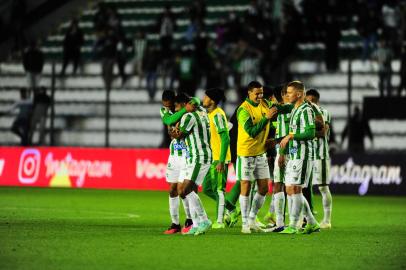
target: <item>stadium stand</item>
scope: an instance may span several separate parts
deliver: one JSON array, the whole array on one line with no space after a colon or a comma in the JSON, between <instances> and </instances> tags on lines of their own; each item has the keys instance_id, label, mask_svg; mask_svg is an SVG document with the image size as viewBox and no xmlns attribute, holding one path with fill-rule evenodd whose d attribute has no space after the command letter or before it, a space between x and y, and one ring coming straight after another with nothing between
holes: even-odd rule
<instances>
[{"instance_id":1,"label":"stadium stand","mask_svg":"<svg viewBox=\"0 0 406 270\"><path fill-rule=\"evenodd\" d=\"M56 79L55 106L56 113L55 124L57 132L56 145L102 146L104 142L104 119L105 93L100 64L93 60L92 49L95 39L93 28L93 20L95 9L83 10L79 25L85 33L85 42L82 48L82 56L85 63L81 72L75 76ZM319 89L322 97L321 102L332 113L336 135L340 135L347 119L347 103L348 59L356 57L352 62L353 84L352 100L354 105L362 105L364 96L379 96L377 68L374 64L366 65L361 61L361 53L362 41L354 27L341 31L341 39L339 43L341 59L338 72L327 72L320 64L325 51L324 44L316 42L299 43L295 61L290 64L290 70L293 78L303 80L307 86ZM111 147L158 147L162 139L162 127L158 112L160 107L159 99L162 91L162 80L158 79L158 91L153 102L149 102L148 93L144 88L140 88L138 76L132 76L122 88L118 80L114 82L111 94L111 106L110 137ZM177 28L174 37L176 41L182 38L189 22L183 11L189 2L185 1L160 1L156 0L140 1L110 0L104 2L118 9L126 35L132 36L139 30L148 30L155 24L157 15L162 12L165 5L170 3L177 20ZM11 106L19 97L18 89L27 85L21 62L10 61L0 64L0 102L2 109ZM406 144L402 143L406 134L406 121L383 119L369 121L375 137L375 150L385 150L402 147L406 151ZM233 12L239 16L249 9L249 0L206 0L207 14L205 21L210 37L215 37L213 26ZM63 34L70 23L66 22L61 25L57 34L51 34L41 46L47 60L44 69L41 85L50 88L52 73L52 61L56 60L56 71L60 72L61 64ZM13 145L18 143L17 137L9 131L14 115L0 117L0 145ZM237 105L237 94L230 88L227 92L228 102L225 111L230 115ZM157 34L147 34L148 41L157 42L158 38ZM393 85L398 85L400 80L396 71L392 78ZM392 62L393 70L398 71L400 64L397 60ZM196 95L202 97L204 90L200 89ZM127 64L127 73L131 74L131 66ZM71 73L68 67L67 74Z\"/></svg>"}]
</instances>

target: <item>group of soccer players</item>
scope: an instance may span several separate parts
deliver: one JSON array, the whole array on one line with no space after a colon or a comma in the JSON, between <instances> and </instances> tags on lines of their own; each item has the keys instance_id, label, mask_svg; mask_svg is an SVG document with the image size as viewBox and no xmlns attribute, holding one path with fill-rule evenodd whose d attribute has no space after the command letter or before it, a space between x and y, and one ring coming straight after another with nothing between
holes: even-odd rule
<instances>
[{"instance_id":1,"label":"group of soccer players","mask_svg":"<svg viewBox=\"0 0 406 270\"><path fill-rule=\"evenodd\" d=\"M210 229L222 229L236 224L241 214L242 222L242 233L261 232L277 232L282 234L311 233L324 229L331 228L331 216L332 200L328 185L330 164L328 142L331 115L319 105L320 94L314 88L306 91L303 82L294 81L287 84L277 93L264 95L264 88L257 80L248 84L247 98L237 109L237 127L228 122L225 112L219 106L225 99L224 91L218 88L206 90L202 103L197 97L190 97L180 92L177 96L171 91L164 91L162 98L161 118L164 124L168 126L168 132L172 139L166 174L167 181L170 185L169 198L169 210L172 224L164 234L182 233L188 235L202 235ZM237 181L229 194L225 194L228 168L231 161L229 132L231 128L238 129L235 166ZM304 198L302 190L306 188L310 190L312 185L318 185L322 196L324 215L321 223L317 222L309 205L310 197ZM198 194L198 186L203 186L203 192L216 202L216 221L212 222L208 217ZM267 225L259 222L257 215L264 203L270 181L274 184L270 210L266 217ZM180 196L186 216L185 226L181 228L179 217ZM274 164L269 164L269 148L275 148L276 154ZM286 200L290 223L285 227L285 218Z\"/></svg>"}]
</instances>

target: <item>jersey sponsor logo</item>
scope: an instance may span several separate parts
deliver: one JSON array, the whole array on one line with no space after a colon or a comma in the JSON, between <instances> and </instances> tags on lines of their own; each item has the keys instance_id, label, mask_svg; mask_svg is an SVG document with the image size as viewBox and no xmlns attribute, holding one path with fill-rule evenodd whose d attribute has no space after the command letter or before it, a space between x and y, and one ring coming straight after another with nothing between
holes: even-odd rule
<instances>
[{"instance_id":1,"label":"jersey sponsor logo","mask_svg":"<svg viewBox=\"0 0 406 270\"><path fill-rule=\"evenodd\" d=\"M181 150L186 149L186 147L185 143L175 143L173 144L174 150Z\"/></svg>"},{"instance_id":2,"label":"jersey sponsor logo","mask_svg":"<svg viewBox=\"0 0 406 270\"><path fill-rule=\"evenodd\" d=\"M358 191L359 195L364 195L368 192L369 186L371 182L375 185L389 185L393 184L397 185L401 185L402 181L401 172L401 167L397 166L379 165L380 166L372 165L356 165L351 157L342 165L335 165L331 167L330 175L332 183L341 184L360 184Z\"/></svg>"},{"instance_id":3,"label":"jersey sponsor logo","mask_svg":"<svg viewBox=\"0 0 406 270\"><path fill-rule=\"evenodd\" d=\"M36 182L38 178L40 170L41 156L39 150L35 149L25 149L22 153L20 157L18 173L18 178L21 183L26 184L32 184Z\"/></svg>"},{"instance_id":4,"label":"jersey sponsor logo","mask_svg":"<svg viewBox=\"0 0 406 270\"><path fill-rule=\"evenodd\" d=\"M289 149L289 153L292 154L293 154L297 153L298 149L297 147L290 147Z\"/></svg>"}]
</instances>

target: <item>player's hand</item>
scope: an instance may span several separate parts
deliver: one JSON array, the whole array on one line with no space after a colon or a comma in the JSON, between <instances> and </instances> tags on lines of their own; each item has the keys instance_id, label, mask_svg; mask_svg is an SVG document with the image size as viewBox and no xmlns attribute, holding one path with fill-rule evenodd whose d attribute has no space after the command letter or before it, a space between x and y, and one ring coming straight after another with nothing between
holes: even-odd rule
<instances>
[{"instance_id":1,"label":"player's hand","mask_svg":"<svg viewBox=\"0 0 406 270\"><path fill-rule=\"evenodd\" d=\"M278 111L277 113L277 108L275 107L270 108L268 111L267 110L265 117L268 119L272 119L276 114L277 116Z\"/></svg>"},{"instance_id":2,"label":"player's hand","mask_svg":"<svg viewBox=\"0 0 406 270\"><path fill-rule=\"evenodd\" d=\"M294 135L290 134L286 136L285 136L280 143L280 147L282 148L286 148L286 147L289 142L293 137L293 136Z\"/></svg>"},{"instance_id":3,"label":"player's hand","mask_svg":"<svg viewBox=\"0 0 406 270\"><path fill-rule=\"evenodd\" d=\"M222 162L218 162L218 165L217 163L216 168L217 172L222 173L224 170L225 164Z\"/></svg>"},{"instance_id":4,"label":"player's hand","mask_svg":"<svg viewBox=\"0 0 406 270\"><path fill-rule=\"evenodd\" d=\"M278 160L278 164L280 168L284 168L285 166L285 155L280 155Z\"/></svg>"}]
</instances>

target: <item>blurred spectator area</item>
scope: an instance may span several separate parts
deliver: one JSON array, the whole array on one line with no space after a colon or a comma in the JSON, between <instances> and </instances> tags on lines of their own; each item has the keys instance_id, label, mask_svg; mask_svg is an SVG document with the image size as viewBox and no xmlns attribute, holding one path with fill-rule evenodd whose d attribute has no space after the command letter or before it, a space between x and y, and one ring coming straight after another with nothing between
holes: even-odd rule
<instances>
[{"instance_id":1,"label":"blurred spectator area","mask_svg":"<svg viewBox=\"0 0 406 270\"><path fill-rule=\"evenodd\" d=\"M339 59L336 72L328 72L324 64L326 49L325 31L311 30L323 20L308 6L302 7L303 33L288 63L290 79L302 79L308 87L317 88L321 94L321 103L332 113L335 132L339 139L347 118L347 83L348 59L353 59L353 92L352 96L354 105L362 105L364 96L379 96L377 69L376 63L362 61L362 55L364 42L359 27L359 16L349 1L334 1L340 3L332 12L340 25L338 39ZM103 146L104 140L104 110L105 94L100 65L94 58L93 48L97 38L94 29L96 7L83 11L78 23L84 34L84 43L82 47L82 65L79 74L56 80L55 106L56 114L55 124L58 131L57 145ZM159 117L160 99L164 83L160 76L157 81L157 91L151 103L144 83L140 83L139 76L131 75L123 87L118 79L113 82L111 96L111 131L110 140L112 146L133 147L158 147L162 139L162 125ZM190 25L190 14L186 11L193 1L172 1L142 0L138 1L118 0L104 1L107 6L114 7L118 12L125 35L132 40L137 32L145 32L149 44L159 45L159 35L156 29L157 18L164 9L165 5L169 4L176 20L173 47L180 48L184 42L184 38ZM233 13L238 18L251 14L253 1L241 0L205 0L206 13L203 19L208 38L214 40L221 31L217 26L226 22ZM405 150L406 121L402 120L371 120L370 125L375 137L375 148L379 150L396 148ZM18 99L18 89L26 84L21 62L13 60L0 64L0 107L6 107ZM51 61L56 60L56 72L61 71L61 66L64 34L69 25L69 19L58 27L57 33L48 35L41 46L46 58L41 84L49 88L51 84ZM0 145L16 144L18 140L9 130L13 116L0 117ZM232 113L238 104L238 93L230 87L227 91L228 102L225 107L228 114ZM393 70L392 85L397 86L400 81L399 71L401 62L396 58L392 63ZM132 74L132 66L129 62L126 66L127 74ZM196 95L202 98L204 90L200 87ZM283 26L279 26L272 31L277 34ZM273 47L277 46L276 42L266 46ZM71 65L66 73L71 74ZM118 74L117 65L113 71ZM127 53L131 55L131 47ZM268 1L256 1L260 3Z\"/></svg>"}]
</instances>

